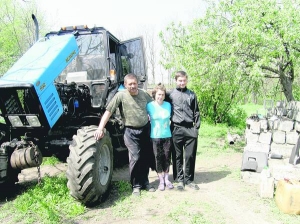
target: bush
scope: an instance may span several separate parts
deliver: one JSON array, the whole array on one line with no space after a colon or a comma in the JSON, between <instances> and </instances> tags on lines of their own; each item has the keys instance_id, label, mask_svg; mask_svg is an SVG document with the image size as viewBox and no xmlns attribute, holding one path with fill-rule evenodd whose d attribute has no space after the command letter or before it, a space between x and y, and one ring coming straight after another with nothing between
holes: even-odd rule
<instances>
[{"instance_id":1,"label":"bush","mask_svg":"<svg viewBox=\"0 0 300 224\"><path fill-rule=\"evenodd\" d=\"M229 113L228 112L227 122L228 126L235 127L241 129L245 129L246 125L246 122L247 114L245 110L241 108L237 107L232 109L231 109Z\"/></svg>"}]
</instances>

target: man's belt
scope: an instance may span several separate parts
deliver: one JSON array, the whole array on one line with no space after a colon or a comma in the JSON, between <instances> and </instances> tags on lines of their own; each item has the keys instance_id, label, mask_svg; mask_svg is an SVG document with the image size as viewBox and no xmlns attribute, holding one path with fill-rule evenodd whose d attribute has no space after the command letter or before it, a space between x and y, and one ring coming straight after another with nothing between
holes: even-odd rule
<instances>
[{"instance_id":1,"label":"man's belt","mask_svg":"<svg viewBox=\"0 0 300 224\"><path fill-rule=\"evenodd\" d=\"M176 127L184 127L189 128L194 127L194 124L193 123L185 122L181 123L177 123L173 122L173 125Z\"/></svg>"}]
</instances>

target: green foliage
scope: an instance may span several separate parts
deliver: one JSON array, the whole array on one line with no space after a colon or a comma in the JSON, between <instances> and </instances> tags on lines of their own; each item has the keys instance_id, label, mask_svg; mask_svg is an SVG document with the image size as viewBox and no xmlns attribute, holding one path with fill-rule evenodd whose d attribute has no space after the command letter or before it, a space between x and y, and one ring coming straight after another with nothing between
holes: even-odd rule
<instances>
[{"instance_id":1,"label":"green foliage","mask_svg":"<svg viewBox=\"0 0 300 224\"><path fill-rule=\"evenodd\" d=\"M39 23L40 30L43 30L44 22L43 14L38 8L36 0L30 1L8 0L1 0L0 15L0 77L11 67L13 63L17 61L35 41L35 30L34 23L31 17L33 12L37 16Z\"/></svg>"},{"instance_id":2,"label":"green foliage","mask_svg":"<svg viewBox=\"0 0 300 224\"><path fill-rule=\"evenodd\" d=\"M296 101L300 101L300 87L299 82L295 83L294 83L293 87L293 91L294 95Z\"/></svg>"},{"instance_id":3,"label":"green foliage","mask_svg":"<svg viewBox=\"0 0 300 224\"><path fill-rule=\"evenodd\" d=\"M226 122L229 126L235 127L241 129L245 129L246 125L246 121L247 115L244 109L237 107L233 108L232 107L228 114L228 116Z\"/></svg>"},{"instance_id":4,"label":"green foliage","mask_svg":"<svg viewBox=\"0 0 300 224\"><path fill-rule=\"evenodd\" d=\"M55 177L44 177L42 183L39 185L32 186L25 190L22 195L18 196L15 200L11 202L7 202L4 206L0 207L0 213L4 212L9 210L11 214L15 214L14 219L19 220L26 220L26 223L65 223L69 219L85 212L85 207L78 202L77 202L69 195L69 191L67 187L67 181L66 177L62 176Z\"/></svg>"},{"instance_id":5,"label":"green foliage","mask_svg":"<svg viewBox=\"0 0 300 224\"><path fill-rule=\"evenodd\" d=\"M49 157L43 157L43 160L42 165L55 165L61 162L59 160L57 157L53 156Z\"/></svg>"},{"instance_id":6,"label":"green foliage","mask_svg":"<svg viewBox=\"0 0 300 224\"><path fill-rule=\"evenodd\" d=\"M127 181L118 181L120 182L116 182L115 184L118 190L118 194L121 195L127 194L129 191L131 194L131 184Z\"/></svg>"},{"instance_id":7,"label":"green foliage","mask_svg":"<svg viewBox=\"0 0 300 224\"><path fill-rule=\"evenodd\" d=\"M263 109L264 106L259 104L246 104L242 105L239 105L239 107L243 109L246 113L247 118L248 117L252 115L252 114L256 114L262 109Z\"/></svg>"},{"instance_id":8,"label":"green foliage","mask_svg":"<svg viewBox=\"0 0 300 224\"><path fill-rule=\"evenodd\" d=\"M223 0L211 5L203 18L196 19L193 23L187 26L172 23L160 36L163 46L161 63L169 70L185 69L189 75L190 87L197 93L200 103L202 116L215 123L227 122L232 123L231 113L236 106L251 94L259 95L263 98L278 97L278 93L282 91L288 101L293 100L292 85L293 81L299 76L300 48L298 37L300 29L300 17L299 12L300 0L286 0L279 3L275 0L257 0L254 5L252 0ZM270 78L265 81L266 77Z\"/></svg>"}]
</instances>

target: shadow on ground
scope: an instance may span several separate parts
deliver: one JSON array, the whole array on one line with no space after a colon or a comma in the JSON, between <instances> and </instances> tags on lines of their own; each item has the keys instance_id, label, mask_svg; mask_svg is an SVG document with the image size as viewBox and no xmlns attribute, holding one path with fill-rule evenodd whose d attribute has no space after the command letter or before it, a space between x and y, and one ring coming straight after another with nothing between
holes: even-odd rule
<instances>
[{"instance_id":1,"label":"shadow on ground","mask_svg":"<svg viewBox=\"0 0 300 224\"><path fill-rule=\"evenodd\" d=\"M212 182L217 181L224 178L232 172L229 171L210 171L206 172L196 172L195 175L195 182L200 184L201 183L208 183Z\"/></svg>"}]
</instances>

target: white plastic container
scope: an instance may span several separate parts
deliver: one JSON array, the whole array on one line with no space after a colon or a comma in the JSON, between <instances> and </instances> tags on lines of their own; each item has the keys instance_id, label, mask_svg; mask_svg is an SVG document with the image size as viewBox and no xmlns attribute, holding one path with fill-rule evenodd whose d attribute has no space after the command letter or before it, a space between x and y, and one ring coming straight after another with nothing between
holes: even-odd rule
<instances>
[{"instance_id":1,"label":"white plastic container","mask_svg":"<svg viewBox=\"0 0 300 224\"><path fill-rule=\"evenodd\" d=\"M261 198L273 198L274 196L274 187L275 187L274 183L274 179L271 175L271 171L270 170L268 166L264 167L261 173L260 182L258 191Z\"/></svg>"}]
</instances>

